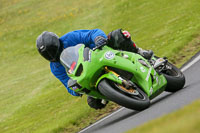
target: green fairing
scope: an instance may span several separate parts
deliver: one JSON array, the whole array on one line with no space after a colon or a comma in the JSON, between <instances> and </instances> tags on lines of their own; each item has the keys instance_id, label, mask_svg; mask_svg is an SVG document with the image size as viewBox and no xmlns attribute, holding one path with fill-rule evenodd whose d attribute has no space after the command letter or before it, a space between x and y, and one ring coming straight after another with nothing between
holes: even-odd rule
<instances>
[{"instance_id":1,"label":"green fairing","mask_svg":"<svg viewBox=\"0 0 200 133\"><path fill-rule=\"evenodd\" d=\"M98 49L94 51L90 50L89 55L89 61L84 61L84 45L79 44L81 48L77 49L78 51L79 57L74 70L71 74L68 73L69 77L74 80L76 80L78 84L80 84L82 88L79 88L74 91L80 93L85 93L84 89L85 91L86 87L88 91L86 95L90 95L96 98L101 98L106 99L106 97L101 94L97 89L98 84L101 80L105 78L113 81L119 84L122 84L122 81L115 75L111 72L105 73L105 68L106 66L116 68L123 70L124 70L133 74L131 81L137 84L148 96L151 99L163 92L167 83L166 79L165 78L162 74L160 75L158 74L146 59L139 55L134 53L123 51L114 50L106 46L104 46L101 51ZM75 76L80 65L82 65L83 70L80 76ZM137 60L141 59L145 61L148 66L148 67L143 65ZM110 51L111 55L109 55L108 51ZM113 52L114 55L112 55Z\"/></svg>"}]
</instances>

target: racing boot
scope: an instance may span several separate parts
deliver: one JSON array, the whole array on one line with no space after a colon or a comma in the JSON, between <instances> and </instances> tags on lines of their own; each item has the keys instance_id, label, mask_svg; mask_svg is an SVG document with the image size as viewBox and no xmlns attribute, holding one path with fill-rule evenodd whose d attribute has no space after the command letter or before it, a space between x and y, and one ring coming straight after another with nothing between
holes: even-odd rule
<instances>
[{"instance_id":1,"label":"racing boot","mask_svg":"<svg viewBox=\"0 0 200 133\"><path fill-rule=\"evenodd\" d=\"M126 39L126 44L130 46L126 46L128 50L130 50L132 52L138 53L139 54L145 58L145 59L150 60L151 59L153 55L153 51L151 50L144 50L141 48L137 47L135 43L131 40L130 33L127 31L122 31L122 33Z\"/></svg>"},{"instance_id":2,"label":"racing boot","mask_svg":"<svg viewBox=\"0 0 200 133\"><path fill-rule=\"evenodd\" d=\"M90 107L97 110L99 109L103 109L108 103L109 102L103 99L97 99L90 96L87 97L87 102Z\"/></svg>"},{"instance_id":3,"label":"racing boot","mask_svg":"<svg viewBox=\"0 0 200 133\"><path fill-rule=\"evenodd\" d=\"M142 56L148 60L150 60L153 55L153 51L151 50L144 50L136 46L136 44L132 41L130 33L128 31L120 29L118 29L113 31L108 34L108 46L114 49L124 50L127 51L140 54Z\"/></svg>"},{"instance_id":4,"label":"racing boot","mask_svg":"<svg viewBox=\"0 0 200 133\"><path fill-rule=\"evenodd\" d=\"M125 46L127 51L129 51L140 54L142 56L146 59L149 60L151 59L153 55L153 51L151 50L144 50L141 48L137 47L135 43L132 41L130 33L128 31L124 31L122 30L121 32L123 36L125 39L126 40L122 42L124 42L123 46Z\"/></svg>"}]
</instances>

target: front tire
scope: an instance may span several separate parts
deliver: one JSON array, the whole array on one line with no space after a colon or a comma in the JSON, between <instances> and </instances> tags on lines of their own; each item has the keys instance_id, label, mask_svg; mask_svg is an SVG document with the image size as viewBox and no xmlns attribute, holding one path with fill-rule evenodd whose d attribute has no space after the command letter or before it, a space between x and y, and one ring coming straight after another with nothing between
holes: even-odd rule
<instances>
[{"instance_id":1,"label":"front tire","mask_svg":"<svg viewBox=\"0 0 200 133\"><path fill-rule=\"evenodd\" d=\"M172 69L168 69L163 72L162 72L165 77L167 81L167 86L165 90L166 91L171 92L175 92L183 88L185 84L185 77L184 75L177 67L170 63L167 63L167 65Z\"/></svg>"},{"instance_id":2,"label":"front tire","mask_svg":"<svg viewBox=\"0 0 200 133\"><path fill-rule=\"evenodd\" d=\"M143 110L149 107L150 103L150 101L148 97L142 90L138 88L139 89L139 93L145 98L140 99L138 98L136 99L120 91L117 87L113 85L113 82L106 79L104 79L99 83L98 87L99 91L110 100L117 103L118 104L127 108L131 109L138 110L138 111Z\"/></svg>"}]
</instances>

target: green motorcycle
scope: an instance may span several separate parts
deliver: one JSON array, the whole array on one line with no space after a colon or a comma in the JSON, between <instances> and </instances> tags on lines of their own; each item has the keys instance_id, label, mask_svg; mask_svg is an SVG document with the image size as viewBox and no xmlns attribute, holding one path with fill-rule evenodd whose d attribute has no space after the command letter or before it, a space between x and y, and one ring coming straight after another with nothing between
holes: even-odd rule
<instances>
[{"instance_id":1,"label":"green motorcycle","mask_svg":"<svg viewBox=\"0 0 200 133\"><path fill-rule=\"evenodd\" d=\"M135 53L124 51L115 50L107 46L104 46L100 48L97 47L92 50L86 47L82 44L78 44L78 45L64 49L60 57L61 64L64 66L69 77L71 78L68 82L68 87L78 93L82 94L86 94L91 96L95 98L101 99L110 100L124 107L136 110L142 110L150 106L150 100L154 98L164 91L174 92L178 90L182 89L185 83L185 78L182 72L172 64L168 62L166 58L161 58L154 56L149 60L147 60L140 55Z\"/></svg>"}]
</instances>

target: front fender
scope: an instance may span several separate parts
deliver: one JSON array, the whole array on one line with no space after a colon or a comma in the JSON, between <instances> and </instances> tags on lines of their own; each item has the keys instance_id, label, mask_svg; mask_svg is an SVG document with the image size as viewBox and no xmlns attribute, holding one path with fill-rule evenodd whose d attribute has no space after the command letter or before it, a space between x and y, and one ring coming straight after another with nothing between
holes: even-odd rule
<instances>
[{"instance_id":1,"label":"front fender","mask_svg":"<svg viewBox=\"0 0 200 133\"><path fill-rule=\"evenodd\" d=\"M97 87L99 83L102 79L106 79L105 78L120 84L122 84L122 80L120 80L118 76L117 76L111 72L109 72L107 73L102 75L97 81L95 87Z\"/></svg>"}]
</instances>

